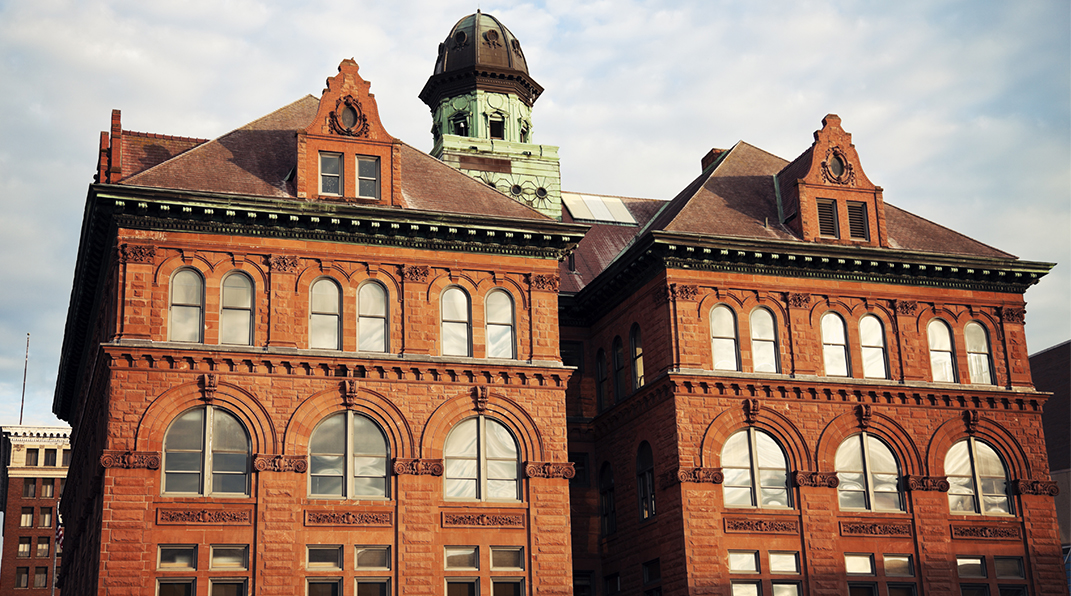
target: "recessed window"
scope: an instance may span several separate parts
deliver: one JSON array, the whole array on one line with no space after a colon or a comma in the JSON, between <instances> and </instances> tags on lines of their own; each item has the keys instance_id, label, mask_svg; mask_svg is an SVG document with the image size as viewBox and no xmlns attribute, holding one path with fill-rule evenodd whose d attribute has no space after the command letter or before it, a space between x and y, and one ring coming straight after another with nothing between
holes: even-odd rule
<instances>
[{"instance_id":1,"label":"recessed window","mask_svg":"<svg viewBox=\"0 0 1071 596\"><path fill-rule=\"evenodd\" d=\"M478 596L478 587L479 581L475 579L463 578L464 579L451 578L447 578L446 583L446 596Z\"/></svg>"},{"instance_id":2,"label":"recessed window","mask_svg":"<svg viewBox=\"0 0 1071 596\"><path fill-rule=\"evenodd\" d=\"M505 122L501 119L491 119L489 122L489 133L491 139L502 140L505 138Z\"/></svg>"},{"instance_id":3,"label":"recessed window","mask_svg":"<svg viewBox=\"0 0 1071 596\"><path fill-rule=\"evenodd\" d=\"M632 370L632 389L636 390L643 386L645 382L644 374L642 341L640 328L637 324L633 324L630 333L630 346Z\"/></svg>"},{"instance_id":4,"label":"recessed window","mask_svg":"<svg viewBox=\"0 0 1071 596\"><path fill-rule=\"evenodd\" d=\"M246 580L242 579L212 579L210 582L210 591L209 596L246 596Z\"/></svg>"},{"instance_id":5,"label":"recessed window","mask_svg":"<svg viewBox=\"0 0 1071 596\"><path fill-rule=\"evenodd\" d=\"M371 199L379 199L380 195L380 163L378 158L357 156L357 195L360 198Z\"/></svg>"},{"instance_id":6,"label":"recessed window","mask_svg":"<svg viewBox=\"0 0 1071 596\"><path fill-rule=\"evenodd\" d=\"M180 342L198 343L202 341L203 281L198 273L190 269L181 269L173 275L171 282L170 324L170 332L169 336L171 341Z\"/></svg>"},{"instance_id":7,"label":"recessed window","mask_svg":"<svg viewBox=\"0 0 1071 596\"><path fill-rule=\"evenodd\" d=\"M307 582L307 596L340 596L341 592L341 580L328 578L321 579L309 579Z\"/></svg>"},{"instance_id":8,"label":"recessed window","mask_svg":"<svg viewBox=\"0 0 1071 596\"><path fill-rule=\"evenodd\" d=\"M777 574L800 574L799 556L797 552L769 552L769 559L770 573Z\"/></svg>"},{"instance_id":9,"label":"recessed window","mask_svg":"<svg viewBox=\"0 0 1071 596\"><path fill-rule=\"evenodd\" d=\"M388 569L391 567L390 546L357 546L355 564L356 569Z\"/></svg>"},{"instance_id":10,"label":"recessed window","mask_svg":"<svg viewBox=\"0 0 1071 596\"><path fill-rule=\"evenodd\" d=\"M458 287L450 287L443 292L441 300L441 330L442 356L471 356L471 311L468 293Z\"/></svg>"},{"instance_id":11,"label":"recessed window","mask_svg":"<svg viewBox=\"0 0 1071 596\"><path fill-rule=\"evenodd\" d=\"M337 350L341 349L341 316L341 290L335 281L324 278L313 283L310 292L310 310L309 347L313 349L324 349Z\"/></svg>"},{"instance_id":12,"label":"recessed window","mask_svg":"<svg viewBox=\"0 0 1071 596\"><path fill-rule=\"evenodd\" d=\"M604 349L599 349L596 355L595 370L596 398L598 411L601 412L610 405L607 401L607 390L606 359Z\"/></svg>"},{"instance_id":13,"label":"recessed window","mask_svg":"<svg viewBox=\"0 0 1071 596\"><path fill-rule=\"evenodd\" d=\"M390 580L386 578L362 578L360 577L356 579L356 596L388 596L390 593Z\"/></svg>"},{"instance_id":14,"label":"recessed window","mask_svg":"<svg viewBox=\"0 0 1071 596\"><path fill-rule=\"evenodd\" d=\"M867 210L866 203L861 202L847 201L846 205L847 209L849 228L849 234L851 239L865 241L869 240Z\"/></svg>"},{"instance_id":15,"label":"recessed window","mask_svg":"<svg viewBox=\"0 0 1071 596\"><path fill-rule=\"evenodd\" d=\"M248 546L244 545L211 545L210 569L248 570Z\"/></svg>"},{"instance_id":16,"label":"recessed window","mask_svg":"<svg viewBox=\"0 0 1071 596\"><path fill-rule=\"evenodd\" d=\"M873 315L866 315L860 319L859 326L864 375L865 378L873 378L884 379L888 378L885 347L885 340L883 326L879 318Z\"/></svg>"},{"instance_id":17,"label":"recessed window","mask_svg":"<svg viewBox=\"0 0 1071 596\"><path fill-rule=\"evenodd\" d=\"M956 373L951 331L946 323L935 318L927 326L928 345L931 364L932 378L933 382L956 382Z\"/></svg>"},{"instance_id":18,"label":"recessed window","mask_svg":"<svg viewBox=\"0 0 1071 596\"><path fill-rule=\"evenodd\" d=\"M164 493L179 494L206 494L240 496L249 495L249 466L250 444L249 436L241 422L232 414L224 410L210 406L191 409L181 415L170 425L164 440Z\"/></svg>"},{"instance_id":19,"label":"recessed window","mask_svg":"<svg viewBox=\"0 0 1071 596\"><path fill-rule=\"evenodd\" d=\"M729 561L729 570L733 573L759 573L759 568L758 551L729 551L728 555Z\"/></svg>"},{"instance_id":20,"label":"recessed window","mask_svg":"<svg viewBox=\"0 0 1071 596\"><path fill-rule=\"evenodd\" d=\"M1008 515L1012 514L1011 501L1007 491L1007 470L1001 458L995 450L985 442L970 437L954 444L946 454L944 467L950 486L948 493L950 512L955 514L968 513L980 513L984 515Z\"/></svg>"},{"instance_id":21,"label":"recessed window","mask_svg":"<svg viewBox=\"0 0 1071 596\"><path fill-rule=\"evenodd\" d=\"M492 578L492 592L493 596L521 596L524 594L523 585L523 579L519 578Z\"/></svg>"},{"instance_id":22,"label":"recessed window","mask_svg":"<svg viewBox=\"0 0 1071 596\"><path fill-rule=\"evenodd\" d=\"M732 596L761 596L761 585L757 582L745 582L735 581L731 583L731 592Z\"/></svg>"},{"instance_id":23,"label":"recessed window","mask_svg":"<svg viewBox=\"0 0 1071 596\"><path fill-rule=\"evenodd\" d=\"M41 498L54 498L55 480L50 478L49 478L47 479L42 479L41 486Z\"/></svg>"},{"instance_id":24,"label":"recessed window","mask_svg":"<svg viewBox=\"0 0 1071 596\"><path fill-rule=\"evenodd\" d=\"M837 217L837 206L835 201L827 199L817 199L817 210L819 229L819 235L824 237L839 238L839 229Z\"/></svg>"},{"instance_id":25,"label":"recessed window","mask_svg":"<svg viewBox=\"0 0 1071 596\"><path fill-rule=\"evenodd\" d=\"M71 453L71 449L64 449L62 453L62 466L66 467L70 465Z\"/></svg>"},{"instance_id":26,"label":"recessed window","mask_svg":"<svg viewBox=\"0 0 1071 596\"><path fill-rule=\"evenodd\" d=\"M776 324L773 315L766 308L758 308L752 312L750 319L753 367L755 372L764 372L775 373L780 372L777 347Z\"/></svg>"},{"instance_id":27,"label":"recessed window","mask_svg":"<svg viewBox=\"0 0 1071 596\"><path fill-rule=\"evenodd\" d=\"M605 462L602 467L600 473L599 492L600 490L600 504L601 532L604 536L612 534L616 531L616 517L614 480L612 468L609 462Z\"/></svg>"},{"instance_id":28,"label":"recessed window","mask_svg":"<svg viewBox=\"0 0 1071 596\"><path fill-rule=\"evenodd\" d=\"M890 449L883 441L865 432L844 440L836 452L835 464L839 482L838 489L840 508L851 509L894 511L903 511L903 505L898 486L899 472L898 462Z\"/></svg>"},{"instance_id":29,"label":"recessed window","mask_svg":"<svg viewBox=\"0 0 1071 596\"><path fill-rule=\"evenodd\" d=\"M821 322L824 366L826 376L839 376L844 377L849 376L849 363L846 327L843 319L837 314L831 312L823 315Z\"/></svg>"},{"instance_id":30,"label":"recessed window","mask_svg":"<svg viewBox=\"0 0 1071 596\"><path fill-rule=\"evenodd\" d=\"M961 578L986 578L986 571L984 557L976 556L961 556L956 558L957 570L957 575Z\"/></svg>"},{"instance_id":31,"label":"recessed window","mask_svg":"<svg viewBox=\"0 0 1071 596\"><path fill-rule=\"evenodd\" d=\"M968 358L968 367L972 384L993 384L989 344L986 330L980 323L972 321L966 324L964 329Z\"/></svg>"},{"instance_id":32,"label":"recessed window","mask_svg":"<svg viewBox=\"0 0 1071 596\"><path fill-rule=\"evenodd\" d=\"M846 572L850 575L875 575L873 558L873 554L845 554L845 560Z\"/></svg>"},{"instance_id":33,"label":"recessed window","mask_svg":"<svg viewBox=\"0 0 1071 596\"><path fill-rule=\"evenodd\" d=\"M44 466L51 467L55 467L57 464L57 449L44 449Z\"/></svg>"},{"instance_id":34,"label":"recessed window","mask_svg":"<svg viewBox=\"0 0 1071 596\"><path fill-rule=\"evenodd\" d=\"M19 540L17 552L17 557L26 558L30 557L31 551L31 537L20 537Z\"/></svg>"},{"instance_id":35,"label":"recessed window","mask_svg":"<svg viewBox=\"0 0 1071 596\"><path fill-rule=\"evenodd\" d=\"M50 557L50 537L37 537L37 546L35 554L36 557L41 558Z\"/></svg>"},{"instance_id":36,"label":"recessed window","mask_svg":"<svg viewBox=\"0 0 1071 596\"><path fill-rule=\"evenodd\" d=\"M331 195L341 195L343 190L342 179L342 155L338 153L322 153L319 154L320 160L320 194Z\"/></svg>"},{"instance_id":37,"label":"recessed window","mask_svg":"<svg viewBox=\"0 0 1071 596\"><path fill-rule=\"evenodd\" d=\"M723 494L725 505L731 507L786 508L791 506L788 487L787 460L783 450L774 438L765 432L750 427L734 433L726 442L722 450L721 461L724 475Z\"/></svg>"},{"instance_id":38,"label":"recessed window","mask_svg":"<svg viewBox=\"0 0 1071 596\"><path fill-rule=\"evenodd\" d=\"M590 486L589 469L589 457L588 453L582 452L568 452L568 461L573 464L575 473L573 478L569 479L569 483L571 487L586 487Z\"/></svg>"},{"instance_id":39,"label":"recessed window","mask_svg":"<svg viewBox=\"0 0 1071 596\"><path fill-rule=\"evenodd\" d=\"M358 294L358 350L366 352L387 352L388 327L387 290L377 282L370 281L361 285Z\"/></svg>"},{"instance_id":40,"label":"recessed window","mask_svg":"<svg viewBox=\"0 0 1071 596\"><path fill-rule=\"evenodd\" d=\"M338 569L342 569L342 547L338 545L311 545L307 547L307 568L311 570Z\"/></svg>"},{"instance_id":41,"label":"recessed window","mask_svg":"<svg viewBox=\"0 0 1071 596\"><path fill-rule=\"evenodd\" d=\"M29 588L29 567L17 567L15 577L15 588Z\"/></svg>"},{"instance_id":42,"label":"recessed window","mask_svg":"<svg viewBox=\"0 0 1071 596\"><path fill-rule=\"evenodd\" d=\"M23 489L22 494L23 498L35 498L36 496L37 479L33 478L25 478L23 481Z\"/></svg>"},{"instance_id":43,"label":"recessed window","mask_svg":"<svg viewBox=\"0 0 1071 596\"><path fill-rule=\"evenodd\" d=\"M159 545L159 552L158 569L165 570L185 569L192 570L196 569L197 559L197 547L194 545Z\"/></svg>"},{"instance_id":44,"label":"recessed window","mask_svg":"<svg viewBox=\"0 0 1071 596\"><path fill-rule=\"evenodd\" d=\"M36 588L48 588L48 567L35 567L33 587Z\"/></svg>"},{"instance_id":45,"label":"recessed window","mask_svg":"<svg viewBox=\"0 0 1071 596\"><path fill-rule=\"evenodd\" d=\"M914 572L911 555L906 555L886 554L884 557L884 563L885 575L891 577L914 577Z\"/></svg>"},{"instance_id":46,"label":"recessed window","mask_svg":"<svg viewBox=\"0 0 1071 596\"><path fill-rule=\"evenodd\" d=\"M447 546L445 549L445 568L451 570L474 570L479 568L478 547L474 546Z\"/></svg>"},{"instance_id":47,"label":"recessed window","mask_svg":"<svg viewBox=\"0 0 1071 596\"><path fill-rule=\"evenodd\" d=\"M1025 579L1025 573L1022 557L995 557L994 561L996 576L999 579Z\"/></svg>"},{"instance_id":48,"label":"recessed window","mask_svg":"<svg viewBox=\"0 0 1071 596\"><path fill-rule=\"evenodd\" d=\"M636 461L637 473L637 491L639 503L640 519L645 520L651 518L656 514L654 483L653 454L649 442L643 441L639 447Z\"/></svg>"},{"instance_id":49,"label":"recessed window","mask_svg":"<svg viewBox=\"0 0 1071 596\"><path fill-rule=\"evenodd\" d=\"M645 587L644 596L661 596L661 587L650 588L646 588L651 584L659 583L661 579L660 562L659 558L646 562L642 564L642 571L643 583Z\"/></svg>"},{"instance_id":50,"label":"recessed window","mask_svg":"<svg viewBox=\"0 0 1071 596\"><path fill-rule=\"evenodd\" d=\"M488 358L515 358L514 319L513 299L505 290L494 290L488 294L485 303L487 347L486 354Z\"/></svg>"},{"instance_id":51,"label":"recessed window","mask_svg":"<svg viewBox=\"0 0 1071 596\"><path fill-rule=\"evenodd\" d=\"M523 547L491 547L491 568L494 570L522 570L524 567Z\"/></svg>"},{"instance_id":52,"label":"recessed window","mask_svg":"<svg viewBox=\"0 0 1071 596\"><path fill-rule=\"evenodd\" d=\"M220 318L220 344L247 345L252 345L253 315L253 284L249 277L244 274L235 272L227 276L223 282Z\"/></svg>"},{"instance_id":53,"label":"recessed window","mask_svg":"<svg viewBox=\"0 0 1071 596\"><path fill-rule=\"evenodd\" d=\"M20 527L32 527L34 511L34 507L21 507L20 523Z\"/></svg>"},{"instance_id":54,"label":"recessed window","mask_svg":"<svg viewBox=\"0 0 1071 596\"><path fill-rule=\"evenodd\" d=\"M710 320L712 339L712 346L714 365L714 370L730 370L735 371L739 370L739 357L738 353L736 319L732 310L727 305L718 305L711 310Z\"/></svg>"},{"instance_id":55,"label":"recessed window","mask_svg":"<svg viewBox=\"0 0 1071 596\"><path fill-rule=\"evenodd\" d=\"M618 335L613 342L612 347L614 374L613 381L615 403L619 403L624 399L626 387L625 372L625 357L621 338Z\"/></svg>"},{"instance_id":56,"label":"recessed window","mask_svg":"<svg viewBox=\"0 0 1071 596\"><path fill-rule=\"evenodd\" d=\"M793 582L772 582L772 596L800 596L801 592L800 584ZM855 596L854 592L850 592L851 596ZM890 593L890 596L899 596L892 594Z\"/></svg>"},{"instance_id":57,"label":"recessed window","mask_svg":"<svg viewBox=\"0 0 1071 596\"><path fill-rule=\"evenodd\" d=\"M469 136L469 127L466 117L462 116L463 117L458 117L451 120L451 126L452 134L459 136L465 137Z\"/></svg>"},{"instance_id":58,"label":"recessed window","mask_svg":"<svg viewBox=\"0 0 1071 596\"><path fill-rule=\"evenodd\" d=\"M48 528L52 527L52 513L53 511L51 507L44 507L40 509L39 517L39 521L38 526L42 528Z\"/></svg>"},{"instance_id":59,"label":"recessed window","mask_svg":"<svg viewBox=\"0 0 1071 596\"><path fill-rule=\"evenodd\" d=\"M480 416L465 420L455 425L447 438L444 450L445 464L445 496L449 499L488 500L520 500L519 452L516 441L505 425L493 419Z\"/></svg>"},{"instance_id":60,"label":"recessed window","mask_svg":"<svg viewBox=\"0 0 1071 596\"><path fill-rule=\"evenodd\" d=\"M25 456L25 466L30 467L36 467L38 464L38 449L27 449Z\"/></svg>"},{"instance_id":61,"label":"recessed window","mask_svg":"<svg viewBox=\"0 0 1071 596\"><path fill-rule=\"evenodd\" d=\"M374 497L382 498L388 496L388 472L389 450L384 433L376 423L363 415L347 411L330 416L322 421L313 432L310 441L310 495L316 497L347 497L351 498Z\"/></svg>"}]
</instances>

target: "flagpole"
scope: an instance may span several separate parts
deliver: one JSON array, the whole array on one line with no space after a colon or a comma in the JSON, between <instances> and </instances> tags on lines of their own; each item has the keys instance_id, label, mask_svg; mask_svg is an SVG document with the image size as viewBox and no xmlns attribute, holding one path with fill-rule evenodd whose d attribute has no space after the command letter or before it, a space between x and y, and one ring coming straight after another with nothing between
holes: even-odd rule
<instances>
[{"instance_id":1,"label":"flagpole","mask_svg":"<svg viewBox=\"0 0 1071 596\"><path fill-rule=\"evenodd\" d=\"M22 396L20 406L20 412L19 425L22 425L23 421L23 414L25 399L25 394L27 374L28 364L28 353L30 342L30 333L27 333L26 350L24 364L24 375L22 389Z\"/></svg>"}]
</instances>

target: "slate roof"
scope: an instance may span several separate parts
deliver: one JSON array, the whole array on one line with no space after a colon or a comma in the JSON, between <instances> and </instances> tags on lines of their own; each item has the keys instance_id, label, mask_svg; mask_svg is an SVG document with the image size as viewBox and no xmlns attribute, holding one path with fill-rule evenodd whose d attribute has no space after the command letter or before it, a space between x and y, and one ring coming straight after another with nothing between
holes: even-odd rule
<instances>
[{"instance_id":1,"label":"slate roof","mask_svg":"<svg viewBox=\"0 0 1071 596\"><path fill-rule=\"evenodd\" d=\"M173 136L124 130L121 134L122 150L121 177L127 178L144 171L208 141L208 139L203 139Z\"/></svg>"}]
</instances>

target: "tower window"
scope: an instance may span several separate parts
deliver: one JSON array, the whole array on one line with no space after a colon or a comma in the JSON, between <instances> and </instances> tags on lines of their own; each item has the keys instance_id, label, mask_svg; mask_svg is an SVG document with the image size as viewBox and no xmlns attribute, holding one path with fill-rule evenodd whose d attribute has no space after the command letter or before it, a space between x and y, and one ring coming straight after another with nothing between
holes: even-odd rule
<instances>
[{"instance_id":1,"label":"tower window","mask_svg":"<svg viewBox=\"0 0 1071 596\"><path fill-rule=\"evenodd\" d=\"M825 237L839 238L839 234L837 218L837 209L835 201L828 199L817 199L817 206L819 230L819 235Z\"/></svg>"},{"instance_id":2,"label":"tower window","mask_svg":"<svg viewBox=\"0 0 1071 596\"><path fill-rule=\"evenodd\" d=\"M489 130L490 138L492 139L505 140L504 124L504 120L498 119L493 119L489 121Z\"/></svg>"},{"instance_id":3,"label":"tower window","mask_svg":"<svg viewBox=\"0 0 1071 596\"><path fill-rule=\"evenodd\" d=\"M451 125L452 133L458 136L466 137L469 136L467 119L463 117L452 119Z\"/></svg>"},{"instance_id":4,"label":"tower window","mask_svg":"<svg viewBox=\"0 0 1071 596\"><path fill-rule=\"evenodd\" d=\"M850 239L869 241L867 210L865 203L849 201L847 206L849 229Z\"/></svg>"}]
</instances>

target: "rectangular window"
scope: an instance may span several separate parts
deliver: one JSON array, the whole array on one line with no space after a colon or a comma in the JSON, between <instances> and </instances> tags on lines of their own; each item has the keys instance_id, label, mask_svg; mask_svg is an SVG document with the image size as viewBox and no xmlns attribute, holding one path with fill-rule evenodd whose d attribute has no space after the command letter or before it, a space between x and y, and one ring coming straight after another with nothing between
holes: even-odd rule
<instances>
[{"instance_id":1,"label":"rectangular window","mask_svg":"<svg viewBox=\"0 0 1071 596\"><path fill-rule=\"evenodd\" d=\"M799 583L777 582L772 583L772 596L801 596L801 591Z\"/></svg>"},{"instance_id":2,"label":"rectangular window","mask_svg":"<svg viewBox=\"0 0 1071 596\"><path fill-rule=\"evenodd\" d=\"M209 596L246 596L246 582L242 579L223 579L219 580L211 580Z\"/></svg>"},{"instance_id":3,"label":"rectangular window","mask_svg":"<svg viewBox=\"0 0 1071 596\"><path fill-rule=\"evenodd\" d=\"M478 547L451 547L449 546L445 548L445 565L446 569L478 569Z\"/></svg>"},{"instance_id":4,"label":"rectangular window","mask_svg":"<svg viewBox=\"0 0 1071 596\"><path fill-rule=\"evenodd\" d=\"M647 584L660 581L661 577L660 572L660 559L655 559L642 564L642 567L644 584Z\"/></svg>"},{"instance_id":5,"label":"rectangular window","mask_svg":"<svg viewBox=\"0 0 1071 596\"><path fill-rule=\"evenodd\" d=\"M308 585L307 596L340 596L341 592L341 584L339 579L308 579Z\"/></svg>"},{"instance_id":6,"label":"rectangular window","mask_svg":"<svg viewBox=\"0 0 1071 596\"><path fill-rule=\"evenodd\" d=\"M884 559L885 575L891 577L912 577L914 574L911 555L901 555L885 554Z\"/></svg>"},{"instance_id":7,"label":"rectangular window","mask_svg":"<svg viewBox=\"0 0 1071 596\"><path fill-rule=\"evenodd\" d=\"M874 575L873 555L869 554L845 554L845 558L846 572L851 575Z\"/></svg>"},{"instance_id":8,"label":"rectangular window","mask_svg":"<svg viewBox=\"0 0 1071 596\"><path fill-rule=\"evenodd\" d=\"M158 596L194 596L195 592L195 579L169 579L159 579L158 588Z\"/></svg>"},{"instance_id":9,"label":"rectangular window","mask_svg":"<svg viewBox=\"0 0 1071 596\"><path fill-rule=\"evenodd\" d=\"M391 566L390 547L386 546L357 546L355 567L358 569L389 569Z\"/></svg>"},{"instance_id":10,"label":"rectangular window","mask_svg":"<svg viewBox=\"0 0 1071 596\"><path fill-rule=\"evenodd\" d=\"M865 203L859 202L847 201L847 207L850 239L869 241L868 227L867 208Z\"/></svg>"},{"instance_id":11,"label":"rectangular window","mask_svg":"<svg viewBox=\"0 0 1071 596\"><path fill-rule=\"evenodd\" d=\"M491 139L504 140L505 136L504 130L505 124L503 120L499 119L491 119L489 122L489 135Z\"/></svg>"},{"instance_id":12,"label":"rectangular window","mask_svg":"<svg viewBox=\"0 0 1071 596\"><path fill-rule=\"evenodd\" d=\"M31 537L20 537L18 547L17 553L17 557L23 558L27 558L30 556L31 546Z\"/></svg>"},{"instance_id":13,"label":"rectangular window","mask_svg":"<svg viewBox=\"0 0 1071 596\"><path fill-rule=\"evenodd\" d=\"M69 467L71 458L71 449L64 449L62 453L62 467Z\"/></svg>"},{"instance_id":14,"label":"rectangular window","mask_svg":"<svg viewBox=\"0 0 1071 596\"><path fill-rule=\"evenodd\" d=\"M732 596L761 596L761 587L759 583L755 582L732 582L731 587L731 592Z\"/></svg>"},{"instance_id":15,"label":"rectangular window","mask_svg":"<svg viewBox=\"0 0 1071 596\"><path fill-rule=\"evenodd\" d=\"M448 578L446 584L446 596L478 596L478 580L472 579L458 579Z\"/></svg>"},{"instance_id":16,"label":"rectangular window","mask_svg":"<svg viewBox=\"0 0 1071 596\"><path fill-rule=\"evenodd\" d=\"M387 596L390 594L389 585L389 580L384 578L357 578L356 596Z\"/></svg>"},{"instance_id":17,"label":"rectangular window","mask_svg":"<svg viewBox=\"0 0 1071 596\"><path fill-rule=\"evenodd\" d=\"M759 573L758 555L758 551L729 551L729 570L733 573Z\"/></svg>"},{"instance_id":18,"label":"rectangular window","mask_svg":"<svg viewBox=\"0 0 1071 596\"><path fill-rule=\"evenodd\" d=\"M519 578L506 578L502 579L496 578L492 578L492 596L523 596L524 592L523 587L523 580Z\"/></svg>"},{"instance_id":19,"label":"rectangular window","mask_svg":"<svg viewBox=\"0 0 1071 596\"><path fill-rule=\"evenodd\" d=\"M66 479L65 478L61 478L59 482L59 496L62 496L64 487L65 487L65 483Z\"/></svg>"},{"instance_id":20,"label":"rectangular window","mask_svg":"<svg viewBox=\"0 0 1071 596\"><path fill-rule=\"evenodd\" d=\"M50 556L50 537L38 537L37 540L36 557L45 558Z\"/></svg>"},{"instance_id":21,"label":"rectangular window","mask_svg":"<svg viewBox=\"0 0 1071 596\"><path fill-rule=\"evenodd\" d=\"M38 449L27 449L25 457L25 465L29 467L34 467L38 465Z\"/></svg>"},{"instance_id":22,"label":"rectangular window","mask_svg":"<svg viewBox=\"0 0 1071 596\"><path fill-rule=\"evenodd\" d=\"M36 498L36 493L37 479L33 478L24 478L23 490L22 494L23 498Z\"/></svg>"},{"instance_id":23,"label":"rectangular window","mask_svg":"<svg viewBox=\"0 0 1071 596\"><path fill-rule=\"evenodd\" d=\"M835 201L828 199L817 199L817 209L819 229L819 235L825 237L839 238L839 233L837 217L837 207Z\"/></svg>"},{"instance_id":24,"label":"rectangular window","mask_svg":"<svg viewBox=\"0 0 1071 596\"><path fill-rule=\"evenodd\" d=\"M914 584L888 584L888 596L916 596L916 589Z\"/></svg>"},{"instance_id":25,"label":"rectangular window","mask_svg":"<svg viewBox=\"0 0 1071 596\"><path fill-rule=\"evenodd\" d=\"M524 566L523 547L491 547L491 569L496 570L502 569L511 570L522 570Z\"/></svg>"},{"instance_id":26,"label":"rectangular window","mask_svg":"<svg viewBox=\"0 0 1071 596\"><path fill-rule=\"evenodd\" d=\"M379 159L372 157L357 157L357 196L363 198L378 199L380 195L380 172Z\"/></svg>"},{"instance_id":27,"label":"rectangular window","mask_svg":"<svg viewBox=\"0 0 1071 596\"><path fill-rule=\"evenodd\" d=\"M1022 557L995 557L994 561L996 577L999 579L1025 579L1025 574Z\"/></svg>"},{"instance_id":28,"label":"rectangular window","mask_svg":"<svg viewBox=\"0 0 1071 596\"><path fill-rule=\"evenodd\" d=\"M563 365L577 368L577 372L580 376L584 374L584 346L583 342L571 341L562 341L560 344L560 352Z\"/></svg>"},{"instance_id":29,"label":"rectangular window","mask_svg":"<svg viewBox=\"0 0 1071 596\"><path fill-rule=\"evenodd\" d=\"M219 569L246 570L248 567L248 546L244 545L212 545L210 553L210 569Z\"/></svg>"},{"instance_id":30,"label":"rectangular window","mask_svg":"<svg viewBox=\"0 0 1071 596\"><path fill-rule=\"evenodd\" d=\"M984 557L957 557L957 573L960 578L982 578L986 577L986 573Z\"/></svg>"},{"instance_id":31,"label":"rectangular window","mask_svg":"<svg viewBox=\"0 0 1071 596\"><path fill-rule=\"evenodd\" d=\"M183 569L187 569L191 570L196 569L197 558L195 545L159 545L159 557L158 568L164 570Z\"/></svg>"},{"instance_id":32,"label":"rectangular window","mask_svg":"<svg viewBox=\"0 0 1071 596\"><path fill-rule=\"evenodd\" d=\"M48 567L35 567L33 588L44 588L48 587Z\"/></svg>"},{"instance_id":33,"label":"rectangular window","mask_svg":"<svg viewBox=\"0 0 1071 596\"><path fill-rule=\"evenodd\" d=\"M342 158L341 154L335 153L320 153L320 194L337 195L341 195L343 191L342 180Z\"/></svg>"},{"instance_id":34,"label":"rectangular window","mask_svg":"<svg viewBox=\"0 0 1071 596\"><path fill-rule=\"evenodd\" d=\"M29 567L17 567L15 579L15 588L29 588Z\"/></svg>"},{"instance_id":35,"label":"rectangular window","mask_svg":"<svg viewBox=\"0 0 1071 596\"><path fill-rule=\"evenodd\" d=\"M57 449L46 449L44 459L44 466L55 467L57 463Z\"/></svg>"},{"instance_id":36,"label":"rectangular window","mask_svg":"<svg viewBox=\"0 0 1071 596\"><path fill-rule=\"evenodd\" d=\"M307 564L307 568L320 570L327 569L342 569L342 547L338 545L311 545L307 547L308 553Z\"/></svg>"},{"instance_id":37,"label":"rectangular window","mask_svg":"<svg viewBox=\"0 0 1071 596\"><path fill-rule=\"evenodd\" d=\"M798 552L769 552L769 559L770 573L777 574L800 574Z\"/></svg>"},{"instance_id":38,"label":"rectangular window","mask_svg":"<svg viewBox=\"0 0 1071 596\"><path fill-rule=\"evenodd\" d=\"M50 507L41 508L39 519L39 527L46 528L52 527L52 508Z\"/></svg>"},{"instance_id":39,"label":"rectangular window","mask_svg":"<svg viewBox=\"0 0 1071 596\"><path fill-rule=\"evenodd\" d=\"M34 507L23 507L21 510L20 523L20 527L32 527L33 521Z\"/></svg>"},{"instance_id":40,"label":"rectangular window","mask_svg":"<svg viewBox=\"0 0 1071 596\"><path fill-rule=\"evenodd\" d=\"M48 478L46 479L42 479L41 486L41 498L54 498L54 491L55 483L54 479Z\"/></svg>"},{"instance_id":41,"label":"rectangular window","mask_svg":"<svg viewBox=\"0 0 1071 596\"><path fill-rule=\"evenodd\" d=\"M988 586L984 585L960 585L960 592L961 596L989 596L990 594Z\"/></svg>"},{"instance_id":42,"label":"rectangular window","mask_svg":"<svg viewBox=\"0 0 1071 596\"><path fill-rule=\"evenodd\" d=\"M580 571L574 570L573 575L573 596L594 596L593 584L592 579L593 572L589 571Z\"/></svg>"},{"instance_id":43,"label":"rectangular window","mask_svg":"<svg viewBox=\"0 0 1071 596\"><path fill-rule=\"evenodd\" d=\"M609 596L621 593L621 583L619 574L615 573L604 577L604 595Z\"/></svg>"}]
</instances>

